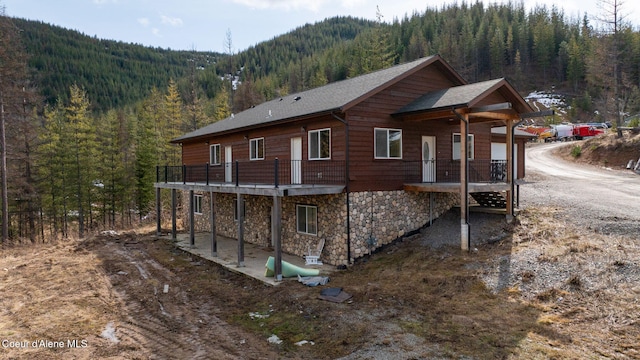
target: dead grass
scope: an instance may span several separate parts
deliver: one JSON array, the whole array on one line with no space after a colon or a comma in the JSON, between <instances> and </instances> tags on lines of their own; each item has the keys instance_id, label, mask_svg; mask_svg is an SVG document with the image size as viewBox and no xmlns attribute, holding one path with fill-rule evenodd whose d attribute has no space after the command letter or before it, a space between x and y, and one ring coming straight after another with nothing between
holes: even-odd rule
<instances>
[{"instance_id":1,"label":"dead grass","mask_svg":"<svg viewBox=\"0 0 640 360\"><path fill-rule=\"evenodd\" d=\"M640 356L640 306L637 300L640 294L639 246L635 237L607 236L570 230L553 207L524 210L509 236L495 243L480 246L478 252L464 253L455 248L430 249L418 238L401 241L331 277L330 287L341 287L354 297L341 305L318 300L319 289L291 282L274 288L229 272L177 250L170 242L134 232L119 240L100 236L85 240L3 248L0 259L0 339L48 339L56 341L68 338L89 339L90 346L82 349L3 349L3 356L37 358L179 358L185 356L195 358L340 358L368 358L367 348L377 354L394 353L416 358L531 359L636 358ZM99 336L109 321L115 322L120 343L114 344ZM496 266L503 285L498 291L486 281L487 269ZM265 339L275 333L284 343L270 346ZM315 345L294 346L301 340L313 341ZM167 283L173 284L167 295L160 290ZM259 313L265 317L251 317L249 313Z\"/></svg>"}]
</instances>

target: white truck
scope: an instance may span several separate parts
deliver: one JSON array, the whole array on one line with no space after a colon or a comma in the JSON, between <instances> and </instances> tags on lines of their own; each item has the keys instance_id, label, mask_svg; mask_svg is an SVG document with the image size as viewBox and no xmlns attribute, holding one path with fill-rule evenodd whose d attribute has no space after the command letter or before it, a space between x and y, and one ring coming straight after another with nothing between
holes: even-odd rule
<instances>
[{"instance_id":1,"label":"white truck","mask_svg":"<svg viewBox=\"0 0 640 360\"><path fill-rule=\"evenodd\" d=\"M574 126L570 124L563 124L561 125L552 125L552 128L547 132L549 132L548 136L544 137L544 142L561 141L570 141L574 140Z\"/></svg>"}]
</instances>

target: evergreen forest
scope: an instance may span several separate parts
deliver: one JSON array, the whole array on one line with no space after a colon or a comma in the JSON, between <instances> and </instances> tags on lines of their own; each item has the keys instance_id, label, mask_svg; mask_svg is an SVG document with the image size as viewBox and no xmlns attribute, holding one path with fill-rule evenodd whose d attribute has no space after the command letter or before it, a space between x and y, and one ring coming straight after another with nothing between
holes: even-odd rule
<instances>
[{"instance_id":1,"label":"evergreen forest","mask_svg":"<svg viewBox=\"0 0 640 360\"><path fill-rule=\"evenodd\" d=\"M540 6L528 11L522 3L485 4L481 2L444 5L385 22L380 12L376 21L341 16L306 25L237 53L232 53L232 33L220 34L230 50L224 53L169 50L96 38L48 24L5 16L0 16L0 132L2 199L2 239L28 239L33 242L63 236L85 236L88 232L132 226L152 214L157 165L180 164L180 148L169 140L270 99L438 53L469 82L505 77L524 95L533 90L552 90L568 102L567 122L609 121L620 126L625 117L640 112L640 33L624 20L624 8L604 0L603 13L573 19L566 16L560 8Z\"/></svg>"}]
</instances>

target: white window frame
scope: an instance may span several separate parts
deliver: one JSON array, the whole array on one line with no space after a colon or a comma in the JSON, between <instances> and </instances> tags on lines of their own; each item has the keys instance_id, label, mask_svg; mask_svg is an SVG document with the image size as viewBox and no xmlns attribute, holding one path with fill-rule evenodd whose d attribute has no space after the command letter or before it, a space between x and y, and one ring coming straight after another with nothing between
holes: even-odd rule
<instances>
[{"instance_id":1,"label":"white window frame","mask_svg":"<svg viewBox=\"0 0 640 360\"><path fill-rule=\"evenodd\" d=\"M310 130L308 133L308 160L326 160L331 159L331 128L325 128L324 129ZM328 156L324 157L322 155L322 143L320 140L323 132L328 132L328 137L329 141L328 146ZM317 156L313 156L312 153L313 149L312 144L312 136L317 136L317 143L318 147L314 150L317 152Z\"/></svg>"},{"instance_id":2,"label":"white window frame","mask_svg":"<svg viewBox=\"0 0 640 360\"><path fill-rule=\"evenodd\" d=\"M317 220L318 212L318 207L313 205L309 205L297 204L296 207L296 228L298 233L309 235L317 236L318 230L318 218ZM305 228L301 230L300 224L301 226L300 220L301 220L299 216L301 208L305 208L305 217L304 222ZM311 231L314 229L309 229L308 223L309 223L310 210L314 210L311 212L314 217L312 220L315 225L315 232Z\"/></svg>"},{"instance_id":3,"label":"white window frame","mask_svg":"<svg viewBox=\"0 0 640 360\"><path fill-rule=\"evenodd\" d=\"M203 213L203 195L201 194L194 194L194 214L198 215L202 215Z\"/></svg>"},{"instance_id":4,"label":"white window frame","mask_svg":"<svg viewBox=\"0 0 640 360\"><path fill-rule=\"evenodd\" d=\"M402 129L382 128L374 128L374 159L402 159L403 155L403 146L402 137L403 139ZM399 145L400 152L399 156L391 156L390 151L391 148L390 143L390 132L400 132L400 147ZM385 149L386 156L378 156L377 140L377 136L378 132L386 132L386 149Z\"/></svg>"},{"instance_id":5,"label":"white window frame","mask_svg":"<svg viewBox=\"0 0 640 360\"><path fill-rule=\"evenodd\" d=\"M209 156L210 154L210 160L209 164L212 165L220 165L221 163L221 145L219 144L211 144L210 147Z\"/></svg>"},{"instance_id":6,"label":"white window frame","mask_svg":"<svg viewBox=\"0 0 640 360\"><path fill-rule=\"evenodd\" d=\"M249 144L250 160L264 160L265 156L265 147L264 145L265 141L264 137L260 137L262 138L255 138L251 139ZM262 156L260 156L260 151L262 152Z\"/></svg>"},{"instance_id":7,"label":"white window frame","mask_svg":"<svg viewBox=\"0 0 640 360\"><path fill-rule=\"evenodd\" d=\"M461 160L460 151L461 137L461 133L452 133L452 160ZM474 134L468 134L468 160L473 160L475 156L475 140ZM459 139L456 142L456 136Z\"/></svg>"}]
</instances>

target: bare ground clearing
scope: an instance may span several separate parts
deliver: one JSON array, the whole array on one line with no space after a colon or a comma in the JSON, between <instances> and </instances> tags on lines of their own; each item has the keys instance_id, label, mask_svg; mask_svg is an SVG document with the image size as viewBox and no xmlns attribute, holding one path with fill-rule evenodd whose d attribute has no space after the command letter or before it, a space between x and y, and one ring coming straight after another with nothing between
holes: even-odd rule
<instances>
[{"instance_id":1,"label":"bare ground clearing","mask_svg":"<svg viewBox=\"0 0 640 360\"><path fill-rule=\"evenodd\" d=\"M409 359L433 358L450 359L531 359L640 358L640 242L637 231L603 231L604 225L617 223L605 214L596 215L605 221L589 227L591 213L579 219L566 207L536 194L556 185L554 177L533 171L522 195L526 207L515 224L506 224L502 216L471 214L471 233L476 251L462 254L458 249L459 217L452 211L417 236L392 245L332 276L329 286L340 287L354 296L349 302L337 304L317 299L320 289L292 282L274 288L232 273L177 250L170 241L156 239L148 230L35 245L3 245L0 255L0 359L274 359L278 358ZM38 340L50 340L53 346L30 346ZM274 334L283 342L273 345L266 340ZM67 341L77 339L79 346L70 348ZM629 224L638 215L629 214ZM309 342L300 346L294 344L304 340Z\"/></svg>"}]
</instances>

